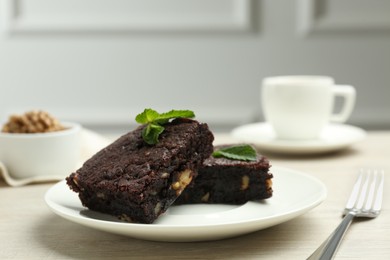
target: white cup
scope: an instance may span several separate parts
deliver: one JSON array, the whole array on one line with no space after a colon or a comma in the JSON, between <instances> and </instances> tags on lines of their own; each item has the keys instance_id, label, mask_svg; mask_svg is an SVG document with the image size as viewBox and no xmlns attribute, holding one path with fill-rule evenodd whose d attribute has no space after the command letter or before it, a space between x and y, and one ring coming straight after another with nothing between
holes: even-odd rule
<instances>
[{"instance_id":1,"label":"white cup","mask_svg":"<svg viewBox=\"0 0 390 260\"><path fill-rule=\"evenodd\" d=\"M53 132L45 133L21 134L17 133L0 133L0 161L4 164L12 178L17 179L24 179L33 177L58 178L64 177L70 174L77 166L80 159L81 147L81 142L80 138L81 126L75 123L68 123L64 122L65 130Z\"/></svg>"},{"instance_id":2,"label":"white cup","mask_svg":"<svg viewBox=\"0 0 390 260\"><path fill-rule=\"evenodd\" d=\"M277 138L289 140L296 140L315 139L319 138L322 129L330 122L342 123L348 119L354 107L356 93L354 87L349 85L335 85L333 78L326 76L300 76L283 76L264 78L262 84L261 99L263 111L266 121L270 123L276 134ZM342 97L344 101L339 113L333 113L334 107L334 101L337 96Z\"/></svg>"}]
</instances>

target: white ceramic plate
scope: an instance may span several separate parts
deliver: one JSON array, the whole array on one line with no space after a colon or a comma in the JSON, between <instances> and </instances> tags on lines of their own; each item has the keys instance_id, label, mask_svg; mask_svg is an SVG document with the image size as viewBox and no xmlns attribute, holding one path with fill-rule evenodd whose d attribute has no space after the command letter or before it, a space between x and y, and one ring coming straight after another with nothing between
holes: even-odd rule
<instances>
[{"instance_id":1,"label":"white ceramic plate","mask_svg":"<svg viewBox=\"0 0 390 260\"><path fill-rule=\"evenodd\" d=\"M318 140L285 140L277 139L272 127L267 123L256 123L245 125L233 129L231 133L234 138L244 142L252 143L261 150L277 153L290 154L316 154L337 151L346 148L359 141L365 138L366 134L364 130L354 126L342 124L330 124L325 127Z\"/></svg>"},{"instance_id":2,"label":"white ceramic plate","mask_svg":"<svg viewBox=\"0 0 390 260\"><path fill-rule=\"evenodd\" d=\"M270 171L274 174L273 183L274 195L269 199L259 202L249 202L243 205L191 205L173 206L153 224L140 224L120 222L114 217L104 214L88 210L81 205L77 195L69 189L64 181L58 183L49 189L45 195L45 200L49 207L57 214L71 221L93 228L109 232L146 240L177 242L204 241L222 239L257 231L292 219L319 205L326 197L326 188L323 183L311 176L297 171L273 166Z\"/></svg>"}]
</instances>

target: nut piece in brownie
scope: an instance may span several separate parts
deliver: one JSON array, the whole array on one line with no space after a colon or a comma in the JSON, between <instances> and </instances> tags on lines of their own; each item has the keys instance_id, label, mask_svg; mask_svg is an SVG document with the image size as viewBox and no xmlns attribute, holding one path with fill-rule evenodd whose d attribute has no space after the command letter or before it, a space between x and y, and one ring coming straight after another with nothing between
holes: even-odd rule
<instances>
[{"instance_id":1,"label":"nut piece in brownie","mask_svg":"<svg viewBox=\"0 0 390 260\"><path fill-rule=\"evenodd\" d=\"M267 158L257 153L255 161L247 161L235 160L224 158L216 158L212 156L205 160L201 169L199 169L197 178L191 183L176 201L175 204L209 203L238 204L242 204L248 201L266 199L272 196L272 179L273 175L269 172L270 165ZM227 146L216 146L215 150Z\"/></svg>"},{"instance_id":2,"label":"nut piece in brownie","mask_svg":"<svg viewBox=\"0 0 390 260\"><path fill-rule=\"evenodd\" d=\"M176 119L164 125L165 129L159 138L159 142L154 145L148 145L142 138L141 133L145 125L139 127L133 131L124 135L86 161L82 167L65 179L73 191L77 192L83 205L92 210L110 214L130 222L151 223L171 205L197 174L197 170L213 151L212 142L214 138L207 125L190 119Z\"/></svg>"}]
</instances>

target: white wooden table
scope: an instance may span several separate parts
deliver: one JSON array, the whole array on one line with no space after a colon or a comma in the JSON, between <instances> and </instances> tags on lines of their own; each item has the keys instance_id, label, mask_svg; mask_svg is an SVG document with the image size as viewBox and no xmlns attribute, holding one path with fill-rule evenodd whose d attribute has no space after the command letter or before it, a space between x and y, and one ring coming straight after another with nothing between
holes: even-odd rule
<instances>
[{"instance_id":1,"label":"white wooden table","mask_svg":"<svg viewBox=\"0 0 390 260\"><path fill-rule=\"evenodd\" d=\"M328 197L322 204L305 214L288 222L257 232L234 238L212 242L184 243L169 243L144 241L94 230L68 221L52 213L43 200L44 194L54 183L37 184L16 188L8 186L0 179L0 259L197 259L305 259L315 250L340 222L342 210L360 167L380 167L386 170L384 202L381 215L374 220L356 221L349 229L335 259L390 259L390 177L390 132L382 132L370 132L365 140L344 151L327 155L299 157L267 155L273 165L281 166L305 172L319 178L328 188ZM228 135L216 134L216 143L232 141Z\"/></svg>"}]
</instances>

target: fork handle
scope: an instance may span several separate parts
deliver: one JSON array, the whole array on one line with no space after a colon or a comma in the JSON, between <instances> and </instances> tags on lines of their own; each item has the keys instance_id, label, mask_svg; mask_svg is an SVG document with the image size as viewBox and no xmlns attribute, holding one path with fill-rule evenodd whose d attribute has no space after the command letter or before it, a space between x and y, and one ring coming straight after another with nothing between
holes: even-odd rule
<instances>
[{"instance_id":1,"label":"fork handle","mask_svg":"<svg viewBox=\"0 0 390 260\"><path fill-rule=\"evenodd\" d=\"M352 221L356 214L352 212L348 212L350 213L346 214L342 221L339 225L334 231L321 245L316 251L314 251L312 255L307 258L307 260L328 260L332 259L345 233Z\"/></svg>"}]
</instances>

